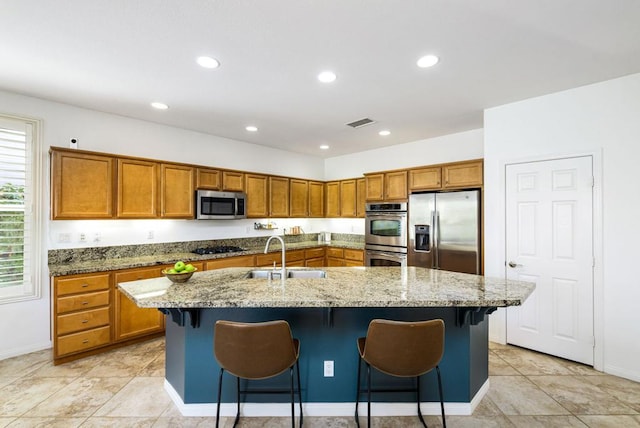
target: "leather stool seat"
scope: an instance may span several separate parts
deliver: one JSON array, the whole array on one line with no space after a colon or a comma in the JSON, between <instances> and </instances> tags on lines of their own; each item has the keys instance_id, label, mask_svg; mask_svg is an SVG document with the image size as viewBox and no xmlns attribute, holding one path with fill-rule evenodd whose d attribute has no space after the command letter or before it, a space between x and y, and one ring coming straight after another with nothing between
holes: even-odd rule
<instances>
[{"instance_id":1,"label":"leather stool seat","mask_svg":"<svg viewBox=\"0 0 640 428\"><path fill-rule=\"evenodd\" d=\"M214 328L214 355L220 367L216 421L216 427L220 426L219 421L223 374L225 370L237 378L237 411L234 428L238 422L240 415L240 393L291 393L291 403L292 427L295 427L294 387L293 370L295 365L297 374L297 388L300 410L300 427L303 422L300 376L298 361L300 346L299 340L293 338L289 325L286 321L282 320L257 323L246 323L218 320ZM290 373L290 390L240 390L240 379L255 380L271 378L284 372L288 369Z\"/></svg>"}]
</instances>

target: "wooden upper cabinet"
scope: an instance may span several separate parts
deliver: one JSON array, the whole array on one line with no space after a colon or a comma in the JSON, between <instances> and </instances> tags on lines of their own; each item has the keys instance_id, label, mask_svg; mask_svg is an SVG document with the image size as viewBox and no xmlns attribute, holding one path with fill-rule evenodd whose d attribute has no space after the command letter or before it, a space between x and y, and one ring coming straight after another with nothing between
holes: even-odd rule
<instances>
[{"instance_id":1,"label":"wooden upper cabinet","mask_svg":"<svg viewBox=\"0 0 640 428\"><path fill-rule=\"evenodd\" d=\"M385 200L406 200L408 195L407 186L407 171L397 171L395 172L385 173L384 181L385 195Z\"/></svg>"},{"instance_id":2,"label":"wooden upper cabinet","mask_svg":"<svg viewBox=\"0 0 640 428\"><path fill-rule=\"evenodd\" d=\"M159 165L155 162L133 159L119 158L117 162L117 218L155 218L158 214L158 177Z\"/></svg>"},{"instance_id":3,"label":"wooden upper cabinet","mask_svg":"<svg viewBox=\"0 0 640 428\"><path fill-rule=\"evenodd\" d=\"M268 177L264 175L246 173L245 176L245 189L247 196L246 205L247 217L268 217Z\"/></svg>"},{"instance_id":4,"label":"wooden upper cabinet","mask_svg":"<svg viewBox=\"0 0 640 428\"><path fill-rule=\"evenodd\" d=\"M420 190L441 189L441 167L430 167L428 168L422 168L409 170L409 191Z\"/></svg>"},{"instance_id":5,"label":"wooden upper cabinet","mask_svg":"<svg viewBox=\"0 0 640 428\"><path fill-rule=\"evenodd\" d=\"M309 217L309 208L310 204L309 197L309 183L307 180L295 179L291 178L289 183L290 187L290 197L289 210L290 208L289 217Z\"/></svg>"},{"instance_id":6,"label":"wooden upper cabinet","mask_svg":"<svg viewBox=\"0 0 640 428\"><path fill-rule=\"evenodd\" d=\"M269 177L269 215L272 217L289 217L289 179L284 177Z\"/></svg>"},{"instance_id":7,"label":"wooden upper cabinet","mask_svg":"<svg viewBox=\"0 0 640 428\"><path fill-rule=\"evenodd\" d=\"M204 168L197 168L196 173L196 189L213 190L220 190L222 186L222 175L219 170Z\"/></svg>"},{"instance_id":8,"label":"wooden upper cabinet","mask_svg":"<svg viewBox=\"0 0 640 428\"><path fill-rule=\"evenodd\" d=\"M320 182L308 181L308 195L309 204L308 202L309 212L308 217L324 217L324 191L325 187L324 183Z\"/></svg>"},{"instance_id":9,"label":"wooden upper cabinet","mask_svg":"<svg viewBox=\"0 0 640 428\"><path fill-rule=\"evenodd\" d=\"M326 217L340 217L340 182L338 181L326 182L326 206L325 213Z\"/></svg>"},{"instance_id":10,"label":"wooden upper cabinet","mask_svg":"<svg viewBox=\"0 0 640 428\"><path fill-rule=\"evenodd\" d=\"M241 172L233 171L222 171L222 190L229 191L244 192L246 188L245 185L245 174Z\"/></svg>"},{"instance_id":11,"label":"wooden upper cabinet","mask_svg":"<svg viewBox=\"0 0 640 428\"><path fill-rule=\"evenodd\" d=\"M356 182L355 178L350 180L344 180L340 181L340 217L356 217L356 203L357 205L356 196Z\"/></svg>"},{"instance_id":12,"label":"wooden upper cabinet","mask_svg":"<svg viewBox=\"0 0 640 428\"><path fill-rule=\"evenodd\" d=\"M195 210L194 205L195 200L194 195L194 168L187 166L174 164L162 163L160 167L161 211L161 216L165 218L178 218L193 219Z\"/></svg>"},{"instance_id":13,"label":"wooden upper cabinet","mask_svg":"<svg viewBox=\"0 0 640 428\"><path fill-rule=\"evenodd\" d=\"M56 150L51 150L51 213L52 219L104 219L113 217L115 160L113 157L83 153L74 153L74 151Z\"/></svg>"},{"instance_id":14,"label":"wooden upper cabinet","mask_svg":"<svg viewBox=\"0 0 640 428\"><path fill-rule=\"evenodd\" d=\"M473 187L478 186L482 186L483 182L483 162L481 161L464 162L446 165L442 166L443 184L443 188Z\"/></svg>"},{"instance_id":15,"label":"wooden upper cabinet","mask_svg":"<svg viewBox=\"0 0 640 428\"><path fill-rule=\"evenodd\" d=\"M369 174L365 176L365 181L366 201L380 201L384 200L384 173L378 173L376 174Z\"/></svg>"},{"instance_id":16,"label":"wooden upper cabinet","mask_svg":"<svg viewBox=\"0 0 640 428\"><path fill-rule=\"evenodd\" d=\"M408 195L407 188L407 171L395 171L393 172L369 174L365 176L365 182L366 200L369 201L406 200Z\"/></svg>"},{"instance_id":17,"label":"wooden upper cabinet","mask_svg":"<svg viewBox=\"0 0 640 428\"><path fill-rule=\"evenodd\" d=\"M366 183L364 178L356 179L356 217L365 218L366 198Z\"/></svg>"}]
</instances>

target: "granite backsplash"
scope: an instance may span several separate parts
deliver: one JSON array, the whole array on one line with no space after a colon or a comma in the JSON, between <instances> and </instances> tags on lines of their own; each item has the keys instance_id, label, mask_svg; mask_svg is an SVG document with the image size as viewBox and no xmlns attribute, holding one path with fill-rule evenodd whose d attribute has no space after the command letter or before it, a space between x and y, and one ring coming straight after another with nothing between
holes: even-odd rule
<instances>
[{"instance_id":1,"label":"granite backsplash","mask_svg":"<svg viewBox=\"0 0 640 428\"><path fill-rule=\"evenodd\" d=\"M48 264L53 265L74 263L95 260L150 256L177 253L189 253L198 248L216 246L237 246L248 249L264 247L269 236L259 237L225 239L147 244L66 249L48 250ZM308 233L296 235L283 235L284 243L300 243L318 240L318 233ZM332 233L331 237L332 241L364 243L364 235Z\"/></svg>"}]
</instances>

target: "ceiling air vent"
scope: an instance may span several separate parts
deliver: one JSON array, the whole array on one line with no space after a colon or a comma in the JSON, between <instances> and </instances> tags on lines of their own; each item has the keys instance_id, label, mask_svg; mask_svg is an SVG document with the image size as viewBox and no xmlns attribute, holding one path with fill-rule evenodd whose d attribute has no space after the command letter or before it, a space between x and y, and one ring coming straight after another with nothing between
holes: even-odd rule
<instances>
[{"instance_id":1,"label":"ceiling air vent","mask_svg":"<svg viewBox=\"0 0 640 428\"><path fill-rule=\"evenodd\" d=\"M364 118L350 123L347 123L347 126L349 126L353 128L358 128L374 123L375 121L368 118Z\"/></svg>"}]
</instances>

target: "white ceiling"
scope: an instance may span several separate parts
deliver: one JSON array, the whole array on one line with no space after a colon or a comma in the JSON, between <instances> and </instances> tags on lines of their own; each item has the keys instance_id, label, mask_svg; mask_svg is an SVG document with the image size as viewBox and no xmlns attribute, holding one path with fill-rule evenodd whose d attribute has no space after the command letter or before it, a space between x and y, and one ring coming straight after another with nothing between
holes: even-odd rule
<instances>
[{"instance_id":1,"label":"white ceiling","mask_svg":"<svg viewBox=\"0 0 640 428\"><path fill-rule=\"evenodd\" d=\"M165 0L2 0L0 11L0 89L325 158L443 135L482 127L485 108L635 73L640 71L640 0L627 0ZM207 71L195 63L196 56L209 55L221 60L221 68ZM424 54L437 54L442 61L432 69L418 69L415 61ZM320 84L315 75L326 69L334 70L339 78L332 84ZM378 122L356 130L344 124L366 117ZM148 106L153 100L167 103L171 109L159 112ZM249 133L243 128L250 123L260 128L258 133ZM391 129L391 136L379 137L380 129ZM332 146L328 151L318 150L321 143Z\"/></svg>"}]
</instances>

